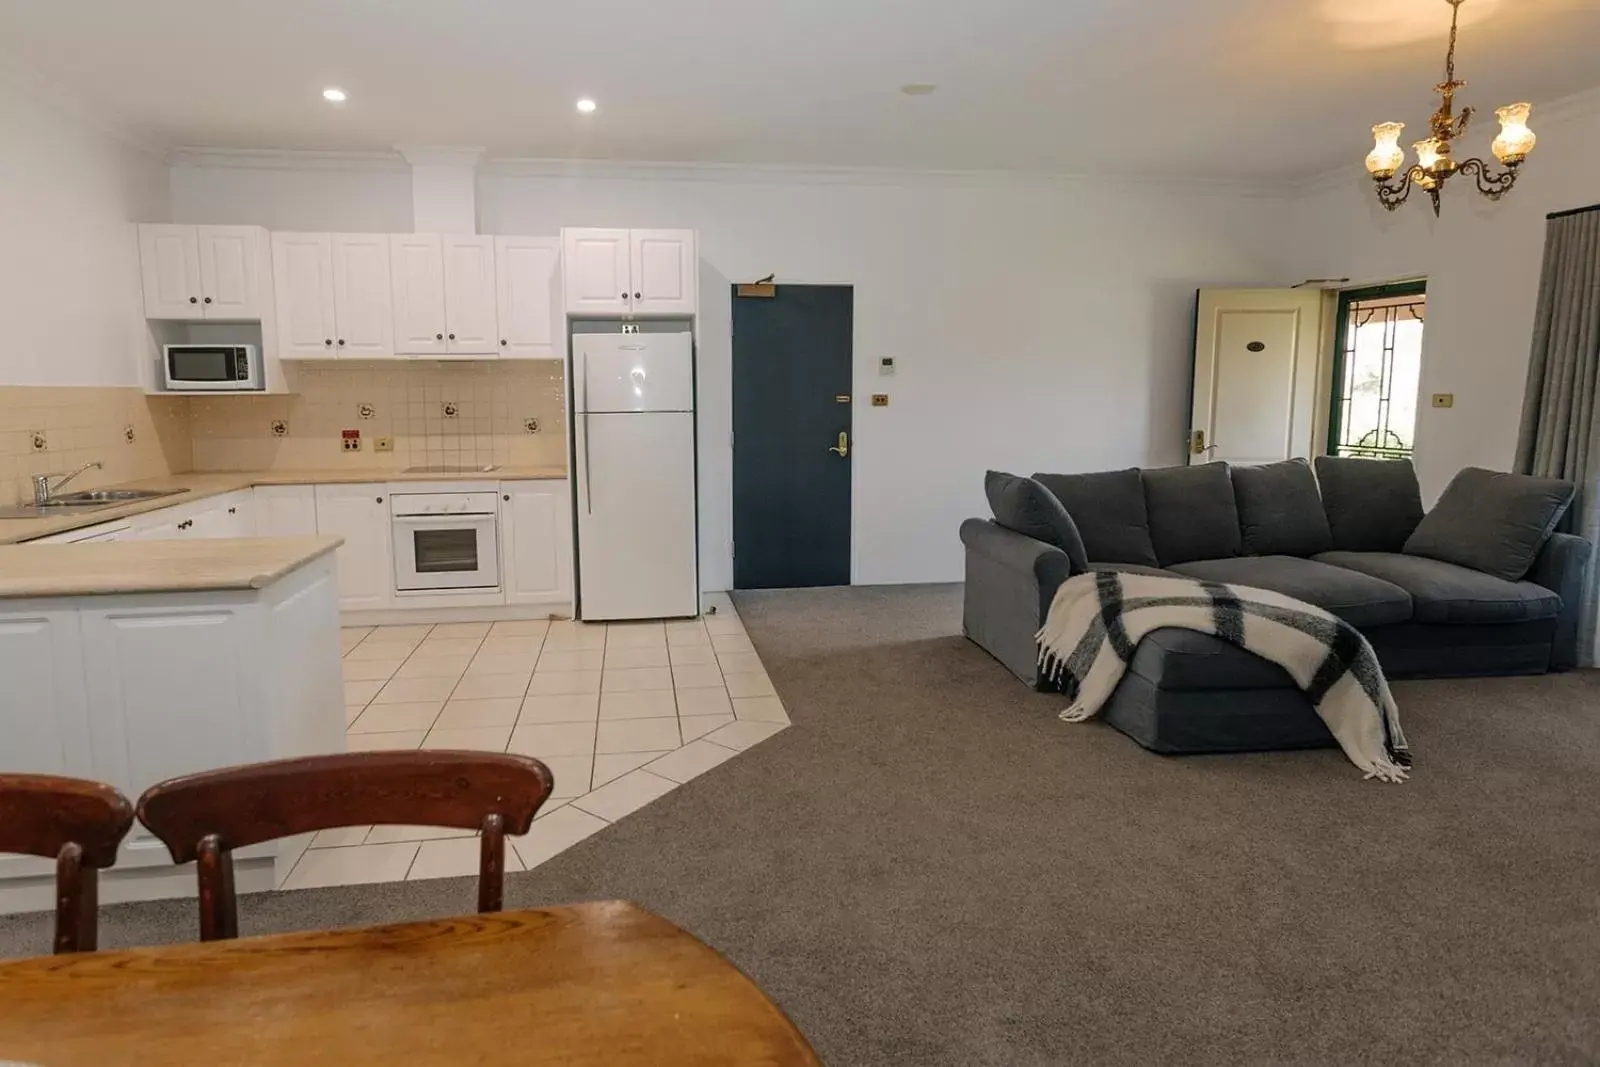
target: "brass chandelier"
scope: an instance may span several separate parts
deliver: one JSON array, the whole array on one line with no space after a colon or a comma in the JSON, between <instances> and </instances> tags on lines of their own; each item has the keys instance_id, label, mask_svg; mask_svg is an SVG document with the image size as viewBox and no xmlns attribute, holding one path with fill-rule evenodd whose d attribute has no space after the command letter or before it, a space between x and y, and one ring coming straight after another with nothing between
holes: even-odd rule
<instances>
[{"instance_id":1,"label":"brass chandelier","mask_svg":"<svg viewBox=\"0 0 1600 1067\"><path fill-rule=\"evenodd\" d=\"M1444 81L1435 87L1443 100L1429 121L1430 137L1413 144L1418 163L1404 168L1405 153L1398 143L1405 124L1385 121L1372 127L1376 145L1366 158L1366 168L1375 181L1379 201L1391 212L1407 199L1414 185L1428 192L1435 215L1439 215L1442 188L1457 173L1473 175L1479 192L1496 201L1514 186L1520 165L1534 147L1537 138L1527 124L1532 105L1518 102L1496 110L1502 128L1492 144L1492 152L1505 168L1497 173L1480 157L1456 161L1452 155L1452 144L1465 133L1474 111L1464 106L1458 116L1453 114L1454 93L1466 84L1455 77L1455 55L1459 9L1464 0L1444 0L1453 7Z\"/></svg>"}]
</instances>

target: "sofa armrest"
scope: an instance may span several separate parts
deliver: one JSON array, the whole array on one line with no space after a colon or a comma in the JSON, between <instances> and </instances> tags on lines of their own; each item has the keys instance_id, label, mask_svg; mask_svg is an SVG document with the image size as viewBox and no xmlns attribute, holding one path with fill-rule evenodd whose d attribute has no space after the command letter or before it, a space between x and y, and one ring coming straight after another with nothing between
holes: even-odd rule
<instances>
[{"instance_id":1,"label":"sofa armrest","mask_svg":"<svg viewBox=\"0 0 1600 1067\"><path fill-rule=\"evenodd\" d=\"M1572 534L1554 533L1544 545L1525 579L1558 594L1562 602L1552 647L1551 668L1559 670L1574 667L1578 662L1578 637L1580 613L1593 547L1588 539Z\"/></svg>"},{"instance_id":2,"label":"sofa armrest","mask_svg":"<svg viewBox=\"0 0 1600 1067\"><path fill-rule=\"evenodd\" d=\"M1038 647L1034 637L1060 584L1069 576L1071 568L1067 555L1061 549L985 520L969 519L959 529L965 548L965 584L963 596L963 633L1035 689L1049 688L1038 669Z\"/></svg>"},{"instance_id":3,"label":"sofa armrest","mask_svg":"<svg viewBox=\"0 0 1600 1067\"><path fill-rule=\"evenodd\" d=\"M1005 569L1030 577L1037 584L1040 594L1041 620L1057 589L1071 575L1071 563L1065 552L1058 547L1000 526L991 520L973 518L964 521L960 528L961 540L970 553L976 553Z\"/></svg>"}]
</instances>

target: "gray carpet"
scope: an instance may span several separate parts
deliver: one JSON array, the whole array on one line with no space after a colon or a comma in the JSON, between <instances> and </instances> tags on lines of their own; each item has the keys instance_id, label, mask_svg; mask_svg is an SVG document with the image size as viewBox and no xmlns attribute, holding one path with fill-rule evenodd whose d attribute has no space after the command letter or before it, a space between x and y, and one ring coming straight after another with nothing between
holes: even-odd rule
<instances>
[{"instance_id":1,"label":"gray carpet","mask_svg":"<svg viewBox=\"0 0 1600 1067\"><path fill-rule=\"evenodd\" d=\"M1303 1064L1596 1064L1600 1047L1600 674L1400 684L1395 688L1418 762L1412 782L1397 787L1368 782L1336 751L1172 759L1150 755L1107 727L1057 722L1060 698L1033 694L959 634L959 591L949 586L739 594L739 608L796 726L544 865L508 878L508 907L617 896L637 900L719 947L773 994L831 1065ZM472 907L470 879L263 895L244 901L244 933L457 913ZM163 902L105 909L103 945L191 938L193 903ZM0 918L0 954L36 953L49 942L45 917Z\"/></svg>"}]
</instances>

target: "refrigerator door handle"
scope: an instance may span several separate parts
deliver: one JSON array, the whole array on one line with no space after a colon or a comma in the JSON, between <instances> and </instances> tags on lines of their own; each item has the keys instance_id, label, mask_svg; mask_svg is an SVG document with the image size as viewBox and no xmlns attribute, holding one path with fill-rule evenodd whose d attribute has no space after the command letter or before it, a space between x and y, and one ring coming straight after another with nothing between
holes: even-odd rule
<instances>
[{"instance_id":1,"label":"refrigerator door handle","mask_svg":"<svg viewBox=\"0 0 1600 1067\"><path fill-rule=\"evenodd\" d=\"M583 462L585 503L586 514L592 514L592 491L590 453L589 449L590 431L588 405L589 383L587 354L585 351L582 355L582 380L584 392L583 430L584 446Z\"/></svg>"}]
</instances>

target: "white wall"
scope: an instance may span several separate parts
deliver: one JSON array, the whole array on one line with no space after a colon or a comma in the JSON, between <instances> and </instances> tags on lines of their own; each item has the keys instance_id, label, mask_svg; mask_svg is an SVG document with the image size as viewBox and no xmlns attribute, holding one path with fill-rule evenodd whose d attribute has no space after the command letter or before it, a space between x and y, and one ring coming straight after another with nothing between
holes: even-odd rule
<instances>
[{"instance_id":1,"label":"white wall","mask_svg":"<svg viewBox=\"0 0 1600 1067\"><path fill-rule=\"evenodd\" d=\"M1428 286L1428 320L1424 335L1421 394L1454 393L1454 406L1443 410L1419 404L1415 460L1426 499L1433 500L1461 467L1472 465L1507 470L1513 461L1541 267L1546 213L1600 202L1600 94L1590 94L1548 109L1535 108L1532 125L1541 139L1510 194L1492 203L1471 188L1472 178L1459 175L1444 192L1441 217L1436 220L1420 190L1392 215L1379 205L1368 177L1358 166L1324 181L1295 204L1296 238L1288 254L1292 273L1308 276L1349 276L1358 284L1426 275ZM1487 154L1496 124L1485 115L1458 150L1458 155Z\"/></svg>"},{"instance_id":2,"label":"white wall","mask_svg":"<svg viewBox=\"0 0 1600 1067\"><path fill-rule=\"evenodd\" d=\"M5 343L0 349L0 385L138 385L139 355L149 343L143 320L134 222L165 220L168 204L165 162L111 138L76 118L48 107L10 87L0 83L0 321L5 323Z\"/></svg>"},{"instance_id":3,"label":"white wall","mask_svg":"<svg viewBox=\"0 0 1600 1067\"><path fill-rule=\"evenodd\" d=\"M691 227L701 234L702 579L709 589L730 585L731 415L730 284L776 272L779 281L855 285L854 580L862 584L959 580L962 572L957 527L965 516L988 514L981 487L984 469L1071 470L1179 462L1188 419L1193 290L1205 284L1282 284L1298 280L1278 270L1273 249L1281 239L1283 202L1223 189L1177 192L1156 186L1036 179L821 174L689 167L588 167L488 164L480 174L478 212L484 232L550 235L563 226ZM176 220L250 222L283 228L403 229L400 195L386 184L345 174L206 166L174 168L172 184ZM891 394L889 408L870 408L864 400L874 390ZM881 356L896 357L896 376L877 376Z\"/></svg>"}]
</instances>

